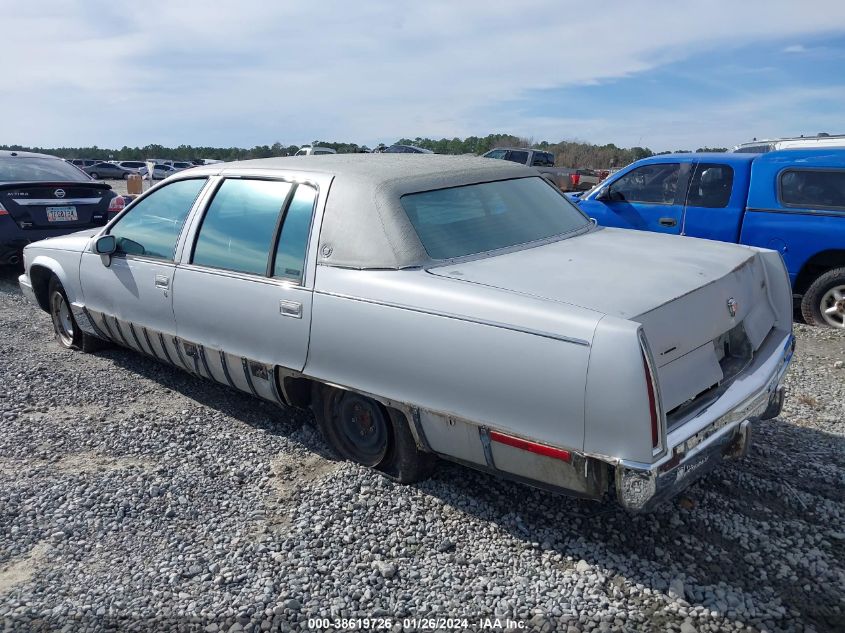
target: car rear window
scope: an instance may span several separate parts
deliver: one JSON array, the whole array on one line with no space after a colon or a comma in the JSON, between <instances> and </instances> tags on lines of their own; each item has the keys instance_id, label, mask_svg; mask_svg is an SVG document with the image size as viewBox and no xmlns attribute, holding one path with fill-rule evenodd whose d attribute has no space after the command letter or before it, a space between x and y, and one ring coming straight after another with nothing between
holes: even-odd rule
<instances>
[{"instance_id":1,"label":"car rear window","mask_svg":"<svg viewBox=\"0 0 845 633\"><path fill-rule=\"evenodd\" d=\"M845 170L787 169L781 175L779 181L779 196L781 203L787 206L796 206L808 208L820 207L824 208L845 209Z\"/></svg>"},{"instance_id":2,"label":"car rear window","mask_svg":"<svg viewBox=\"0 0 845 633\"><path fill-rule=\"evenodd\" d=\"M430 258L439 260L450 259L509 247L563 235L587 226L590 220L542 178L532 177L463 186L405 195L400 201Z\"/></svg>"},{"instance_id":3,"label":"car rear window","mask_svg":"<svg viewBox=\"0 0 845 633\"><path fill-rule=\"evenodd\" d=\"M90 178L76 167L61 159L55 158L11 157L2 157L0 161L0 182L45 182L56 181L89 182Z\"/></svg>"}]
</instances>

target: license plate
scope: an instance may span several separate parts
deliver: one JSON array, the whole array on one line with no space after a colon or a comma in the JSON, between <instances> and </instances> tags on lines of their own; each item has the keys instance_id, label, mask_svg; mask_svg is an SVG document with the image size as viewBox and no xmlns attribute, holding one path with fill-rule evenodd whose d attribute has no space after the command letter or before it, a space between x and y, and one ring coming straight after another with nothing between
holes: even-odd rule
<instances>
[{"instance_id":1,"label":"license plate","mask_svg":"<svg viewBox=\"0 0 845 633\"><path fill-rule=\"evenodd\" d=\"M48 222L56 222L77 221L78 219L76 208L75 206L57 206L46 208Z\"/></svg>"}]
</instances>

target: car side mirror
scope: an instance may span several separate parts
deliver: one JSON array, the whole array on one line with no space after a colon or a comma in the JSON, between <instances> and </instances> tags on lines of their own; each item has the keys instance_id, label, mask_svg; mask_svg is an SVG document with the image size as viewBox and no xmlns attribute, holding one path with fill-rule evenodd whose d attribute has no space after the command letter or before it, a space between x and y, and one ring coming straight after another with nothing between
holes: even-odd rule
<instances>
[{"instance_id":1,"label":"car side mirror","mask_svg":"<svg viewBox=\"0 0 845 633\"><path fill-rule=\"evenodd\" d=\"M101 255L111 255L116 251L117 247L116 238L112 235L103 235L97 239L94 246L95 252Z\"/></svg>"}]
</instances>

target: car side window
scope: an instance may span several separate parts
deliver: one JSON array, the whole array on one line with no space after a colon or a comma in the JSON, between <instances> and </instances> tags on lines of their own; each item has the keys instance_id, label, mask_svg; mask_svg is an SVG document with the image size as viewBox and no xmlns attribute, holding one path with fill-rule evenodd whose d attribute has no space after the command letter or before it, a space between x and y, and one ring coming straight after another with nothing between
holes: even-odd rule
<instances>
[{"instance_id":1,"label":"car side window","mask_svg":"<svg viewBox=\"0 0 845 633\"><path fill-rule=\"evenodd\" d=\"M317 192L313 187L306 185L298 185L285 214L276 250L273 275L277 277L301 283L304 273L306 255Z\"/></svg>"},{"instance_id":2,"label":"car side window","mask_svg":"<svg viewBox=\"0 0 845 633\"><path fill-rule=\"evenodd\" d=\"M532 166L550 167L554 167L554 158L552 154L545 152L535 152L532 162Z\"/></svg>"},{"instance_id":3,"label":"car side window","mask_svg":"<svg viewBox=\"0 0 845 633\"><path fill-rule=\"evenodd\" d=\"M518 151L512 150L507 153L506 160L518 163L523 165L527 163L528 159L528 151Z\"/></svg>"},{"instance_id":4,"label":"car side window","mask_svg":"<svg viewBox=\"0 0 845 633\"><path fill-rule=\"evenodd\" d=\"M643 165L631 171L610 185L608 195L609 201L619 201L664 204L673 204L676 196L680 169L680 164L676 163Z\"/></svg>"},{"instance_id":5,"label":"car side window","mask_svg":"<svg viewBox=\"0 0 845 633\"><path fill-rule=\"evenodd\" d=\"M219 187L202 221L194 248L192 264L261 275L267 275L268 260L279 217L292 186L289 182L280 181L241 179L226 179Z\"/></svg>"},{"instance_id":6,"label":"car side window","mask_svg":"<svg viewBox=\"0 0 845 633\"><path fill-rule=\"evenodd\" d=\"M142 199L115 223L108 232L116 237L117 253L138 255L171 261L174 259L176 244L186 217L205 183L206 179L190 179L170 183Z\"/></svg>"},{"instance_id":7,"label":"car side window","mask_svg":"<svg viewBox=\"0 0 845 633\"><path fill-rule=\"evenodd\" d=\"M845 209L845 170L828 170L790 169L785 171L780 175L779 184L779 198L781 203L786 206L797 206L807 208L813 208L820 207L824 208Z\"/></svg>"},{"instance_id":8,"label":"car side window","mask_svg":"<svg viewBox=\"0 0 845 633\"><path fill-rule=\"evenodd\" d=\"M497 159L504 159L507 153L507 150L492 150L484 155L485 157Z\"/></svg>"},{"instance_id":9,"label":"car side window","mask_svg":"<svg viewBox=\"0 0 845 633\"><path fill-rule=\"evenodd\" d=\"M727 207L731 196L734 172L732 167L726 164L704 163L698 163L689 184L687 199L687 206L711 208L723 208Z\"/></svg>"}]
</instances>

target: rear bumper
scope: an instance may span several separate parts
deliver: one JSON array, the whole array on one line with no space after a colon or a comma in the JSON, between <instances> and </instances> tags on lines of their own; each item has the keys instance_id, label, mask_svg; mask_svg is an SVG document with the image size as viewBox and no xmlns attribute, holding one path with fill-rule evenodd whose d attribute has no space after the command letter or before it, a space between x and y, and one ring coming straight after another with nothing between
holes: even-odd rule
<instances>
[{"instance_id":1,"label":"rear bumper","mask_svg":"<svg viewBox=\"0 0 845 633\"><path fill-rule=\"evenodd\" d=\"M795 344L792 333L768 342L758 350L758 358L752 370L731 386L722 397L694 418L669 433L667 443L670 448L662 458L652 465L622 460L616 467L616 487L618 500L627 509L634 512L646 511L679 493L693 482L714 469L725 459L736 459L746 455L750 442L752 422L777 416L782 408L785 392L781 383L792 357Z\"/></svg>"},{"instance_id":2,"label":"rear bumper","mask_svg":"<svg viewBox=\"0 0 845 633\"><path fill-rule=\"evenodd\" d=\"M104 216L102 220L82 226L77 225L70 227L21 229L9 216L0 217L0 220L7 220L0 223L0 265L11 263L16 264L20 259L24 247L31 243L50 238L61 236L88 229L104 226L108 218Z\"/></svg>"}]
</instances>

